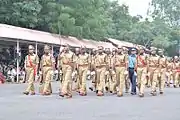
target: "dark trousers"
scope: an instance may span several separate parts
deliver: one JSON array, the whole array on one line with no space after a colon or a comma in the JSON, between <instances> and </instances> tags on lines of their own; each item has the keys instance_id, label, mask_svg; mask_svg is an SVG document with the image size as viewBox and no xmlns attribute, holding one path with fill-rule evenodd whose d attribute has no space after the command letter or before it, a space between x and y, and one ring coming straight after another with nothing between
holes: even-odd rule
<instances>
[{"instance_id":1,"label":"dark trousers","mask_svg":"<svg viewBox=\"0 0 180 120\"><path fill-rule=\"evenodd\" d=\"M136 93L136 76L134 74L134 68L129 68L129 77L131 84L131 91L132 93Z\"/></svg>"}]
</instances>

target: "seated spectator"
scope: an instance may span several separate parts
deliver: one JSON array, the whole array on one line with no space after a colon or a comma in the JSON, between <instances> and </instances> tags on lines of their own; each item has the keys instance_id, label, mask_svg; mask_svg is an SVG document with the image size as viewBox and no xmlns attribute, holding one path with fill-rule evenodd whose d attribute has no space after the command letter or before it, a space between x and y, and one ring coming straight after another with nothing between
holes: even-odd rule
<instances>
[{"instance_id":1,"label":"seated spectator","mask_svg":"<svg viewBox=\"0 0 180 120\"><path fill-rule=\"evenodd\" d=\"M17 75L16 70L13 66L10 66L10 68L7 73L7 81L10 82L15 82L16 80L16 73Z\"/></svg>"},{"instance_id":2,"label":"seated spectator","mask_svg":"<svg viewBox=\"0 0 180 120\"><path fill-rule=\"evenodd\" d=\"M20 70L19 77L19 81L20 83L24 83L25 81L25 72L23 68L21 69Z\"/></svg>"}]
</instances>

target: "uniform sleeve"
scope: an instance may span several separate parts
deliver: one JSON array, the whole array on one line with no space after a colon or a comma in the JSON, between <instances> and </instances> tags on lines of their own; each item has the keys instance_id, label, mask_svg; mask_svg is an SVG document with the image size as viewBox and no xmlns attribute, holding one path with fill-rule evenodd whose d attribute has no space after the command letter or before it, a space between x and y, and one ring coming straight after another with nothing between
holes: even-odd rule
<instances>
[{"instance_id":1,"label":"uniform sleeve","mask_svg":"<svg viewBox=\"0 0 180 120\"><path fill-rule=\"evenodd\" d=\"M87 53L88 59L87 57L88 63L91 63L91 56L88 54Z\"/></svg>"},{"instance_id":2,"label":"uniform sleeve","mask_svg":"<svg viewBox=\"0 0 180 120\"><path fill-rule=\"evenodd\" d=\"M127 63L128 63L128 55L125 55L124 58L124 62Z\"/></svg>"},{"instance_id":3,"label":"uniform sleeve","mask_svg":"<svg viewBox=\"0 0 180 120\"><path fill-rule=\"evenodd\" d=\"M75 63L76 63L76 57L74 53L72 55L72 62Z\"/></svg>"},{"instance_id":4,"label":"uniform sleeve","mask_svg":"<svg viewBox=\"0 0 180 120\"><path fill-rule=\"evenodd\" d=\"M53 55L51 57L52 63L55 63L55 59Z\"/></svg>"},{"instance_id":5,"label":"uniform sleeve","mask_svg":"<svg viewBox=\"0 0 180 120\"><path fill-rule=\"evenodd\" d=\"M114 65L115 65L115 55L111 57L111 64Z\"/></svg>"},{"instance_id":6,"label":"uniform sleeve","mask_svg":"<svg viewBox=\"0 0 180 120\"><path fill-rule=\"evenodd\" d=\"M105 53L105 63L108 64L108 57Z\"/></svg>"},{"instance_id":7,"label":"uniform sleeve","mask_svg":"<svg viewBox=\"0 0 180 120\"><path fill-rule=\"evenodd\" d=\"M27 64L27 55L25 58L24 64L24 68L26 68Z\"/></svg>"},{"instance_id":8,"label":"uniform sleeve","mask_svg":"<svg viewBox=\"0 0 180 120\"><path fill-rule=\"evenodd\" d=\"M145 55L145 61L148 65L149 60L149 56L147 55Z\"/></svg>"},{"instance_id":9,"label":"uniform sleeve","mask_svg":"<svg viewBox=\"0 0 180 120\"><path fill-rule=\"evenodd\" d=\"M44 67L43 66L43 57L42 55L40 62L40 68Z\"/></svg>"},{"instance_id":10,"label":"uniform sleeve","mask_svg":"<svg viewBox=\"0 0 180 120\"><path fill-rule=\"evenodd\" d=\"M40 56L36 55L36 64L39 64L39 57Z\"/></svg>"},{"instance_id":11,"label":"uniform sleeve","mask_svg":"<svg viewBox=\"0 0 180 120\"><path fill-rule=\"evenodd\" d=\"M28 63L27 62L27 56L25 56L25 59L24 64Z\"/></svg>"}]
</instances>

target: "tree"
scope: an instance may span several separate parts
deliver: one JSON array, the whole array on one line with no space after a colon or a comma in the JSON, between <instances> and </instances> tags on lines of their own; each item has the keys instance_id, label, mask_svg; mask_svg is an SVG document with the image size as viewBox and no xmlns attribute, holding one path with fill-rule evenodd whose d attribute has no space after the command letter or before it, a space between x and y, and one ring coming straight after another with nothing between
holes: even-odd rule
<instances>
[{"instance_id":1,"label":"tree","mask_svg":"<svg viewBox=\"0 0 180 120\"><path fill-rule=\"evenodd\" d=\"M154 9L153 10L151 13L152 13L152 15L154 18L159 17L164 20L169 24L172 26L179 26L180 24L180 15L179 17L180 11L180 1L178 0L152 0L152 4L151 4Z\"/></svg>"}]
</instances>

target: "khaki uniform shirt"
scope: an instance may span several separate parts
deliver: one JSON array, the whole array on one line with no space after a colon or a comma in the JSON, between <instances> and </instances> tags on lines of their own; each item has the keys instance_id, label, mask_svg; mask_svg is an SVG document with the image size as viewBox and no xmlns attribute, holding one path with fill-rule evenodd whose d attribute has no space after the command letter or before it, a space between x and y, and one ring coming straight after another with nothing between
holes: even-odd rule
<instances>
[{"instance_id":1,"label":"khaki uniform shirt","mask_svg":"<svg viewBox=\"0 0 180 120\"><path fill-rule=\"evenodd\" d=\"M25 58L25 68L29 67L33 67L32 68L39 64L39 57L35 54L31 54L33 55L27 55Z\"/></svg>"}]
</instances>

